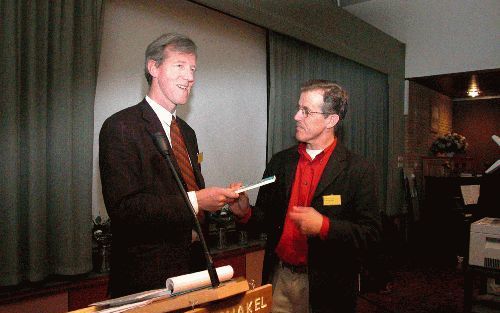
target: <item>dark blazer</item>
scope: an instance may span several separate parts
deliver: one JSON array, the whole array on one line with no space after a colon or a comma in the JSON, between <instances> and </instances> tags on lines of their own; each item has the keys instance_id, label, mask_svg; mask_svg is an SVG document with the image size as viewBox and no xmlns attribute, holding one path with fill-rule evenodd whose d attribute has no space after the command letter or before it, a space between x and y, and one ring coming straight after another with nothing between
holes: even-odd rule
<instances>
[{"instance_id":1,"label":"dark blazer","mask_svg":"<svg viewBox=\"0 0 500 313\"><path fill-rule=\"evenodd\" d=\"M308 238L308 266L310 303L314 312L354 312L356 300L357 280L361 258L365 250L379 239L381 226L377 197L375 171L373 167L359 156L352 153L339 143L333 152L325 168L313 197L311 206L330 219L330 226L327 240L322 240L317 236ZM279 260L274 251L282 234L284 223L299 157L297 145L275 155L269 163L263 177L276 175L276 182L262 187L259 191L256 205L252 212L249 226L262 227L267 234L267 241L263 272L263 281L270 283L272 279L272 272ZM324 205L323 195L341 195L341 205Z\"/></svg>"},{"instance_id":2,"label":"dark blazer","mask_svg":"<svg viewBox=\"0 0 500 313\"><path fill-rule=\"evenodd\" d=\"M112 250L110 284L110 295L114 297L151 289L164 288L166 278L189 273L189 250L193 220L169 167L152 140L152 134L158 132L165 133L160 121L148 103L144 100L140 103L116 113L105 121L100 132L99 141L99 161L103 195L106 208L111 220L112 234ZM195 132L186 122L179 118L178 122L186 143L199 188L204 188L204 182L197 156L199 152Z\"/></svg>"}]
</instances>

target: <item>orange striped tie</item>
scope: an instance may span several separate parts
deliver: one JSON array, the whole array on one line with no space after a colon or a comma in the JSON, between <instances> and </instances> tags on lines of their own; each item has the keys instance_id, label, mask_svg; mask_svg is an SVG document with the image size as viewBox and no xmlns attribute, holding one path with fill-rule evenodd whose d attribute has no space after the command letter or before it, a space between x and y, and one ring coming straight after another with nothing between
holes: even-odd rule
<instances>
[{"instance_id":1,"label":"orange striped tie","mask_svg":"<svg viewBox=\"0 0 500 313\"><path fill-rule=\"evenodd\" d=\"M170 127L170 133L172 144L172 148L177 162L181 171L181 174L185 183L186 183L188 191L195 191L199 190L189 158L185 142L175 117L173 115L172 120Z\"/></svg>"}]
</instances>

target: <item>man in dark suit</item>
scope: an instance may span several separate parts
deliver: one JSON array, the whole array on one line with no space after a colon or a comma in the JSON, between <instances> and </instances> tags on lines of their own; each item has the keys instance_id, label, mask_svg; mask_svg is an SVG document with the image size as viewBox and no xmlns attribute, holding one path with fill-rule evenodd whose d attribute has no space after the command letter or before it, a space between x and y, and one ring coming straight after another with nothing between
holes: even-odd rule
<instances>
[{"instance_id":1,"label":"man in dark suit","mask_svg":"<svg viewBox=\"0 0 500 313\"><path fill-rule=\"evenodd\" d=\"M242 195L239 200L231 205L234 214L240 217L240 222L248 224L257 223L267 235L267 240L263 272L263 281L273 283L273 312L355 312L358 276L362 252L379 239L381 226L379 209L377 205L375 169L361 157L347 150L336 138L334 129L345 116L347 107L347 94L337 83L321 80L306 82L302 87L296 115L296 138L300 143L273 156L264 173L264 177L276 176L276 183L261 187L255 207L250 207L246 196Z\"/></svg>"},{"instance_id":2,"label":"man in dark suit","mask_svg":"<svg viewBox=\"0 0 500 313\"><path fill-rule=\"evenodd\" d=\"M201 159L194 130L184 121L176 116L176 107L187 102L195 80L196 58L196 45L188 38L178 34L164 34L151 43L146 50L145 73L150 89L145 99L138 104L116 113L105 121L100 132L99 143L99 161L103 195L107 211L111 220L113 241L109 292L114 297L164 287L167 278L203 269L203 254L197 237L193 230L193 217L184 201L180 190L168 165L153 142L152 135L159 132L168 137L175 167L184 184L193 207L198 212L218 210L226 203L238 197L232 188L206 187L201 172Z\"/></svg>"}]
</instances>

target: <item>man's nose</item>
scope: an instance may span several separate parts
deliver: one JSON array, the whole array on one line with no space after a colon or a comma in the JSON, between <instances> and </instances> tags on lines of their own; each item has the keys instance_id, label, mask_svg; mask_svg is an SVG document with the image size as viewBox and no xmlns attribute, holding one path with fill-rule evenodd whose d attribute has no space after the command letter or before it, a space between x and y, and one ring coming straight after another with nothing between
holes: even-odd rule
<instances>
[{"instance_id":1,"label":"man's nose","mask_svg":"<svg viewBox=\"0 0 500 313\"><path fill-rule=\"evenodd\" d=\"M192 69L188 69L183 72L183 78L191 82L194 81L194 71L190 70Z\"/></svg>"},{"instance_id":2,"label":"man's nose","mask_svg":"<svg viewBox=\"0 0 500 313\"><path fill-rule=\"evenodd\" d=\"M304 117L301 110L297 110L297 111L294 116L294 120L297 121L299 121L303 119Z\"/></svg>"}]
</instances>

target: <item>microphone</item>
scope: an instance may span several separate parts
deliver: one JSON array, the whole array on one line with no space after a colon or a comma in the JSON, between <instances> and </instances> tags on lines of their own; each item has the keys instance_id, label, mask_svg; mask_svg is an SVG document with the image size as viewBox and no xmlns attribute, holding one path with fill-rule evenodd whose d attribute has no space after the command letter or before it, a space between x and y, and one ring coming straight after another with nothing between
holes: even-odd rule
<instances>
[{"instance_id":1,"label":"microphone","mask_svg":"<svg viewBox=\"0 0 500 313\"><path fill-rule=\"evenodd\" d=\"M201 242L203 251L206 259L207 264L207 268L211 283L212 287L215 288L219 286L220 282L210 254L199 222L197 218L196 213L190 201L186 191L174 166L170 157L169 146L166 135L162 134L160 131L152 135L154 143L162 155L166 160L171 170L185 202L191 213L195 222L195 227Z\"/></svg>"},{"instance_id":2,"label":"microphone","mask_svg":"<svg viewBox=\"0 0 500 313\"><path fill-rule=\"evenodd\" d=\"M156 146L159 150L161 154L165 157L170 155L169 149L169 145L166 139L167 139L166 135L165 135L160 132L156 132L158 133L153 134L153 139Z\"/></svg>"}]
</instances>

